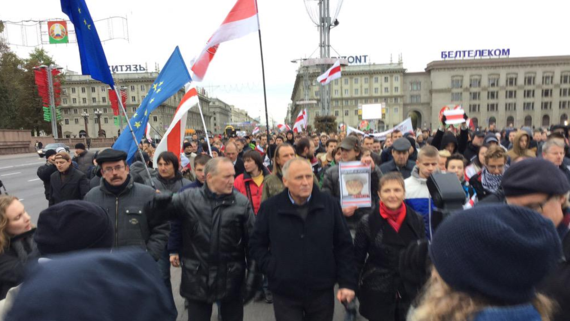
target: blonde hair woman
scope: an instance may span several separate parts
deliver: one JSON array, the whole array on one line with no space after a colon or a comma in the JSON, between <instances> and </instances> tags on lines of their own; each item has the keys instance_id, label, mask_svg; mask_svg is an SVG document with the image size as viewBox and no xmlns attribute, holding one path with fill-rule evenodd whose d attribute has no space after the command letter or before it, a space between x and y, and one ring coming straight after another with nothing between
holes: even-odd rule
<instances>
[{"instance_id":1,"label":"blonde hair woman","mask_svg":"<svg viewBox=\"0 0 570 321\"><path fill-rule=\"evenodd\" d=\"M479 207L455 214L445 220L439 227L433 238L430 250L430 256L434 265L434 269L419 305L411 317L411 321L486 321L501 320L550 321L553 305L549 299L535 291L535 287L552 269L561 257L561 245L553 223L532 210L510 205L494 205Z\"/></svg>"}]
</instances>

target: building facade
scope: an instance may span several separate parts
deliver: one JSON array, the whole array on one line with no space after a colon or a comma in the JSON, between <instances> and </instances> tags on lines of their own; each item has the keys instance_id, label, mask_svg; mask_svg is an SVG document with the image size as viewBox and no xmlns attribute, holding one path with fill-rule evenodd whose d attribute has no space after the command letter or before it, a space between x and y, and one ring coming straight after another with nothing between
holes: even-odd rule
<instances>
[{"instance_id":1,"label":"building facade","mask_svg":"<svg viewBox=\"0 0 570 321\"><path fill-rule=\"evenodd\" d=\"M210 102L209 107L212 117L212 121L213 123L211 129L216 133L222 133L227 124L231 123L232 115L232 106L226 103L218 98L211 98Z\"/></svg>"},{"instance_id":2,"label":"building facade","mask_svg":"<svg viewBox=\"0 0 570 321\"><path fill-rule=\"evenodd\" d=\"M120 135L120 123L113 114L108 94L108 86L92 79L88 76L79 75L68 71L62 84L61 103L61 117L62 137L73 138L85 135L92 137L114 137ZM116 86L126 91L127 100L125 106L127 114L130 118L142 102L158 74L157 72L143 72L139 73L121 73L113 74ZM151 127L151 137L158 138L162 137L172 121L176 110L185 92L181 90L176 94L168 99L151 113L149 120ZM188 114L187 123L187 128L193 128L201 131L203 127L198 108L192 108ZM207 126L212 126L212 117L209 107L211 99L200 93L199 98ZM127 124L123 120L123 131Z\"/></svg>"}]
</instances>

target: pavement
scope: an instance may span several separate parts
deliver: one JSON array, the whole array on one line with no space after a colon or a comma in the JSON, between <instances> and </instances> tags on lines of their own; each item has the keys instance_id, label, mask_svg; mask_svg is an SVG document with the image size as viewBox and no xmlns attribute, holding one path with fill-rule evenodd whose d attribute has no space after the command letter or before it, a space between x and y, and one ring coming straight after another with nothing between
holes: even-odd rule
<instances>
[{"instance_id":1,"label":"pavement","mask_svg":"<svg viewBox=\"0 0 570 321\"><path fill-rule=\"evenodd\" d=\"M48 202L45 198L43 183L37 176L37 168L45 163L45 158L41 158L35 153L27 153L29 154L6 155L0 155L0 179L5 186L8 194L16 196L21 200L31 218L33 224L36 226L40 212L48 206ZM244 310L244 320L249 321L266 321L275 320L273 309L273 305L262 301L248 304ZM175 304L179 313L177 320L188 320L188 316L187 312L184 308L184 299L180 296L179 291L181 276L181 269L172 267L171 270L171 279ZM344 318L344 309L340 303L336 302L335 309L334 321L342 321ZM213 306L212 321L217 321L217 308ZM358 320L364 320L361 316ZM98 149L91 149L92 152Z\"/></svg>"}]
</instances>

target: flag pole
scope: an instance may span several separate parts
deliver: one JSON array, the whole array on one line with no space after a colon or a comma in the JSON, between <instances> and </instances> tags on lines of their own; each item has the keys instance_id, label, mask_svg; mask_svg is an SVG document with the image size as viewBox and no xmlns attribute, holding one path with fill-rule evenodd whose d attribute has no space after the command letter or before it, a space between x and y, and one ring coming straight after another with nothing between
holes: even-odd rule
<instances>
[{"instance_id":1,"label":"flag pole","mask_svg":"<svg viewBox=\"0 0 570 321\"><path fill-rule=\"evenodd\" d=\"M265 112L266 124L267 140L268 144L266 153L270 152L269 151L269 146L270 136L268 116L267 98L266 89L265 75L264 66L264 60L263 56L262 41L261 30L259 20L259 11L257 3L257 0L255 0L256 10L258 14L257 15L258 25L259 29L258 30L260 50L261 59L262 75L263 86L264 98ZM269 163L271 166L271 159L269 159Z\"/></svg>"},{"instance_id":2,"label":"flag pole","mask_svg":"<svg viewBox=\"0 0 570 321\"><path fill-rule=\"evenodd\" d=\"M207 129L204 118L200 102L200 99L198 95L198 106L200 114L204 129L205 133L205 139L207 143L209 152L209 154L212 158L212 152Z\"/></svg>"},{"instance_id":3,"label":"flag pole","mask_svg":"<svg viewBox=\"0 0 570 321\"><path fill-rule=\"evenodd\" d=\"M153 189L156 189L155 185L152 179L149 168L144 160L144 155L143 157L142 151L138 146L139 144L136 139L133 129L127 115L126 110L121 99L117 99L122 112L127 121L126 121L133 139L133 140L141 158L142 162L144 165L145 169L150 181L150 183ZM115 88L112 87L115 91L117 93L117 97L121 97L120 94L119 90L116 86Z\"/></svg>"}]
</instances>

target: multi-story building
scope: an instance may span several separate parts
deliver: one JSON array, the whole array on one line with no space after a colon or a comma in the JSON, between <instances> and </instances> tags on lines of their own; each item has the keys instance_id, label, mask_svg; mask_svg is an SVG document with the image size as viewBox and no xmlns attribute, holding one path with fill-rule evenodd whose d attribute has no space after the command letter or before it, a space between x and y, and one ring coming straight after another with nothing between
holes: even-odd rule
<instances>
[{"instance_id":1,"label":"multi-story building","mask_svg":"<svg viewBox=\"0 0 570 321\"><path fill-rule=\"evenodd\" d=\"M404 95L403 114L405 118L410 117L412 118L412 123L415 128L429 128L431 124L431 82L429 73L425 72L404 73Z\"/></svg>"},{"instance_id":2,"label":"multi-story building","mask_svg":"<svg viewBox=\"0 0 570 321\"><path fill-rule=\"evenodd\" d=\"M234 124L249 122L255 122L254 118L249 115L247 111L241 109L234 106L231 106L231 123Z\"/></svg>"},{"instance_id":3,"label":"multi-story building","mask_svg":"<svg viewBox=\"0 0 570 321\"><path fill-rule=\"evenodd\" d=\"M226 103L218 98L211 98L210 101L209 107L212 117L213 126L212 129L215 133L221 133L224 129L227 124L231 123L232 117L232 106Z\"/></svg>"},{"instance_id":4,"label":"multi-story building","mask_svg":"<svg viewBox=\"0 0 570 321\"><path fill-rule=\"evenodd\" d=\"M78 75L73 72L68 72L62 85L61 104L61 115L62 136L67 138L78 137L82 135L112 137L118 135L120 122L114 117L108 94L108 86L92 79L88 76ZM145 97L152 84L159 74L155 72L143 72L141 73L118 73L114 75L116 85L126 91L127 99L125 107L129 117L131 117ZM151 136L157 138L161 137L169 127L177 107L185 92L181 89L178 93L167 100L151 113L149 120L152 130ZM198 108L192 108L188 114L187 123L187 128L193 128L201 131L203 127ZM200 94L199 98L207 126L211 126L212 116L209 108L210 100L206 95ZM123 120L123 128L128 125ZM99 119L101 123L99 128Z\"/></svg>"}]
</instances>

